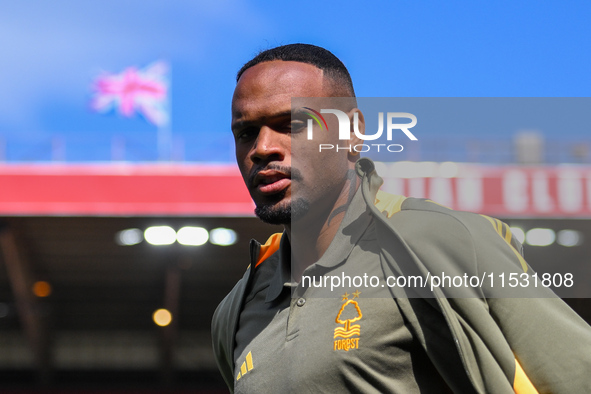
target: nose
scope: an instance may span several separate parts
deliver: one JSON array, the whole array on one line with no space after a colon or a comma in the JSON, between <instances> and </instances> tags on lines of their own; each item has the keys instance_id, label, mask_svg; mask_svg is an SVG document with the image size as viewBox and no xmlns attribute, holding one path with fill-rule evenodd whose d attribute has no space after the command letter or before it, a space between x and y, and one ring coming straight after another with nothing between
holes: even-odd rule
<instances>
[{"instance_id":1,"label":"nose","mask_svg":"<svg viewBox=\"0 0 591 394\"><path fill-rule=\"evenodd\" d=\"M251 159L255 164L262 161L283 160L285 156L286 149L290 149L286 145L286 137L289 141L290 137L278 132L267 126L262 126L251 151Z\"/></svg>"}]
</instances>

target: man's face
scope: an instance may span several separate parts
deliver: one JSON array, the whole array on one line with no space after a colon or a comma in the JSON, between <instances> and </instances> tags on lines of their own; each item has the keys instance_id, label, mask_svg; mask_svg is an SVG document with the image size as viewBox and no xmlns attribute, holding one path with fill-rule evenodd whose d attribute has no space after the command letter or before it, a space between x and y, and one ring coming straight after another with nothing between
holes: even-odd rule
<instances>
[{"instance_id":1,"label":"man's face","mask_svg":"<svg viewBox=\"0 0 591 394\"><path fill-rule=\"evenodd\" d=\"M317 133L320 137L312 141L307 141L305 125L294 122L292 130L291 97L330 97L330 85L320 69L310 64L288 61L271 61L258 64L244 71L237 84L232 101L232 129L235 139L237 161L246 185L257 208L255 212L264 221L274 224L289 224L291 219L296 220L310 213L321 214L335 201L343 186L349 165L346 151L318 154L318 144L323 142L337 144L338 135ZM297 145L292 157L292 142Z\"/></svg>"}]
</instances>

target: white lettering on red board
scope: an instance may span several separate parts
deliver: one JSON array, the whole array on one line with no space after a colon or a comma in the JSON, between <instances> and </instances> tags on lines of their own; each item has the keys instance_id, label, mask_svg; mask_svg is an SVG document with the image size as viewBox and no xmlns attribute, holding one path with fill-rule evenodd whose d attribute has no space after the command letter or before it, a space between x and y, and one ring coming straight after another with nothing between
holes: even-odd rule
<instances>
[{"instance_id":1,"label":"white lettering on red board","mask_svg":"<svg viewBox=\"0 0 591 394\"><path fill-rule=\"evenodd\" d=\"M392 193L421 198L428 198L440 204L455 209L498 215L550 216L591 217L591 166L523 167L496 167L458 164L460 171L457 177L406 177L391 178L384 174L384 190Z\"/></svg>"}]
</instances>

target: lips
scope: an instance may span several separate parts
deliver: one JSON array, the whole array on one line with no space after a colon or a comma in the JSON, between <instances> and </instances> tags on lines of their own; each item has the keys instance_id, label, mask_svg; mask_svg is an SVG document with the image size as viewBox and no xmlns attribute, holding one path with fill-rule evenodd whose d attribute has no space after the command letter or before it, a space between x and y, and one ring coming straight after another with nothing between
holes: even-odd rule
<instances>
[{"instance_id":1,"label":"lips","mask_svg":"<svg viewBox=\"0 0 591 394\"><path fill-rule=\"evenodd\" d=\"M254 180L254 186L257 190L263 194L272 194L280 192L291 184L291 180L290 176L284 173L277 171L272 170L268 171L260 171L256 176Z\"/></svg>"}]
</instances>

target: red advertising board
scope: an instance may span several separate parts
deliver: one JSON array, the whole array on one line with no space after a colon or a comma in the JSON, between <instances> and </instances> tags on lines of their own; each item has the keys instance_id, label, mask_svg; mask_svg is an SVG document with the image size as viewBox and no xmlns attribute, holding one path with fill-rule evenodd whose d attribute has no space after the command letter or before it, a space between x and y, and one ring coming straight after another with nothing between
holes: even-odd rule
<instances>
[{"instance_id":1,"label":"red advertising board","mask_svg":"<svg viewBox=\"0 0 591 394\"><path fill-rule=\"evenodd\" d=\"M248 216L253 215L254 206L236 166L224 165L77 165L0 165L0 215L91 215L112 216L175 215Z\"/></svg>"}]
</instances>

